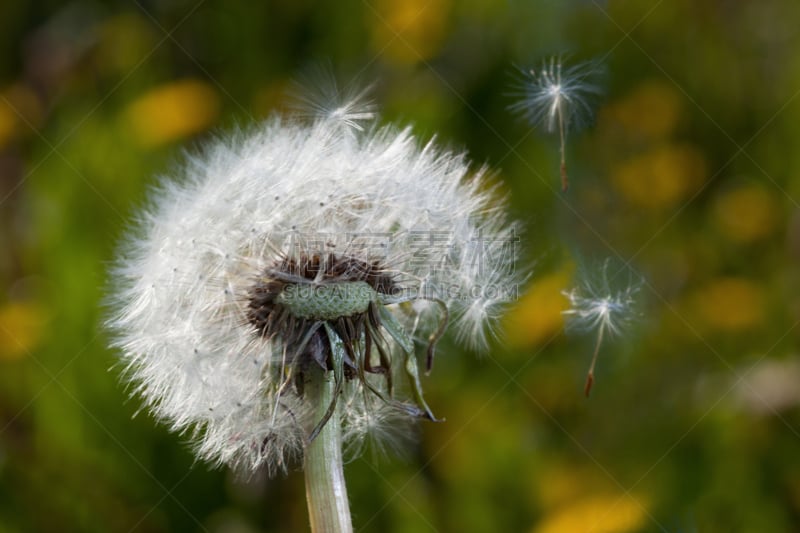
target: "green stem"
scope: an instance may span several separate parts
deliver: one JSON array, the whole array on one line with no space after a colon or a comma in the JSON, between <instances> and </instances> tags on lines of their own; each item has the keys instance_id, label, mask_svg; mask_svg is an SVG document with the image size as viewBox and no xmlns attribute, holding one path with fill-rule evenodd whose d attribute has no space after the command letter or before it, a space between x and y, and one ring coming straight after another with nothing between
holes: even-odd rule
<instances>
[{"instance_id":1,"label":"green stem","mask_svg":"<svg viewBox=\"0 0 800 533\"><path fill-rule=\"evenodd\" d=\"M306 444L304 456L304 465L307 501L312 533L348 533L353 531L343 470L341 422L338 408L312 441ZM324 417L335 396L335 385L333 372L325 372L311 365L310 380L306 383L304 388L309 400L316 406L313 420L315 424ZM314 428L308 428L309 434Z\"/></svg>"}]
</instances>

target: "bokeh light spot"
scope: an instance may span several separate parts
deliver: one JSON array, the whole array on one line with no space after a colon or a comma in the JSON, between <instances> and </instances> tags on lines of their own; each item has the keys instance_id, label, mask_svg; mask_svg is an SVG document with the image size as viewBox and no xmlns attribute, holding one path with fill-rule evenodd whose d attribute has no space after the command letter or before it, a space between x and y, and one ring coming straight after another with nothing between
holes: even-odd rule
<instances>
[{"instance_id":1,"label":"bokeh light spot","mask_svg":"<svg viewBox=\"0 0 800 533\"><path fill-rule=\"evenodd\" d=\"M776 199L769 192L757 185L745 185L726 192L718 198L714 205L713 212L714 221L722 233L731 240L736 242L747 243L761 239L772 233L776 226L779 210Z\"/></svg>"},{"instance_id":2,"label":"bokeh light spot","mask_svg":"<svg viewBox=\"0 0 800 533\"><path fill-rule=\"evenodd\" d=\"M639 531L645 522L645 511L641 504L628 495L623 496L599 495L584 498L561 507L545 517L543 521L533 529L533 533L558 533L591 531L595 533L623 533L633 531Z\"/></svg>"},{"instance_id":3,"label":"bokeh light spot","mask_svg":"<svg viewBox=\"0 0 800 533\"><path fill-rule=\"evenodd\" d=\"M143 146L159 146L205 130L215 122L219 111L219 100L217 94L207 83L196 80L182 80L165 84L148 92L132 103L127 109L126 114L136 138Z\"/></svg>"},{"instance_id":4,"label":"bokeh light spot","mask_svg":"<svg viewBox=\"0 0 800 533\"><path fill-rule=\"evenodd\" d=\"M763 321L765 312L763 291L761 287L749 280L738 278L729 277L716 279L698 291L694 297L694 305L704 323L710 328L725 331L735 331L749 329L760 325Z\"/></svg>"},{"instance_id":5,"label":"bokeh light spot","mask_svg":"<svg viewBox=\"0 0 800 533\"><path fill-rule=\"evenodd\" d=\"M525 293L505 318L504 327L509 345L519 348L532 347L540 344L563 328L563 319L562 312L568 308L568 302L561 292L569 286L569 276L567 272L560 272L540 277Z\"/></svg>"},{"instance_id":6,"label":"bokeh light spot","mask_svg":"<svg viewBox=\"0 0 800 533\"><path fill-rule=\"evenodd\" d=\"M447 32L447 24L450 8L449 0L382 0L374 6L378 14L368 13L375 16L368 19L372 30L373 47L391 61L400 64L414 64L432 57L439 49Z\"/></svg>"},{"instance_id":7,"label":"bokeh light spot","mask_svg":"<svg viewBox=\"0 0 800 533\"><path fill-rule=\"evenodd\" d=\"M667 144L656 147L644 153L632 157L618 165L612 172L612 183L630 204L644 208L655 209L669 208L685 198L705 181L707 173L705 157L696 149L688 145Z\"/></svg>"},{"instance_id":8,"label":"bokeh light spot","mask_svg":"<svg viewBox=\"0 0 800 533\"><path fill-rule=\"evenodd\" d=\"M39 343L48 320L46 314L40 305L32 302L22 301L11 301L0 307L0 360L13 360L22 358Z\"/></svg>"},{"instance_id":9,"label":"bokeh light spot","mask_svg":"<svg viewBox=\"0 0 800 533\"><path fill-rule=\"evenodd\" d=\"M653 141L668 138L675 130L681 117L682 105L679 95L673 88L658 81L647 81L638 86L628 97L606 108L602 114L600 119L604 126L614 125L623 129L629 137Z\"/></svg>"}]
</instances>

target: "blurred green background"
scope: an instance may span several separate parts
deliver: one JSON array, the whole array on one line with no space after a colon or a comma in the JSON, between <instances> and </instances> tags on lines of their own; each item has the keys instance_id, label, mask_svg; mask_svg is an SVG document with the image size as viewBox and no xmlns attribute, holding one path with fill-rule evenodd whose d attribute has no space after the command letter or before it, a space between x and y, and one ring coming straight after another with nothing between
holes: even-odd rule
<instances>
[{"instance_id":1,"label":"blurred green background","mask_svg":"<svg viewBox=\"0 0 800 533\"><path fill-rule=\"evenodd\" d=\"M425 387L430 406L447 422L421 425L418 443L403 458L357 457L346 466L355 526L360 531L701 532L800 532L800 277L800 31L800 4L794 0L733 1L369 0L252 2L185 0L113 3L3 1L0 10L0 531L197 531L220 532L304 531L307 523L301 471L271 480L259 474L247 482L194 461L183 438L169 433L128 397L101 323L106 269L119 239L158 173L168 173L184 149L216 132L261 119L285 104L288 81L305 67L330 61L344 81L376 82L373 94L386 120L412 123L420 135L469 152L476 162L490 165L525 228L520 269L533 265L533 277L503 323L504 337L482 358L445 342ZM557 142L508 113L514 66L537 66L544 56L563 52L573 61L598 57L605 66L604 94L591 127L568 138L567 153L572 189L559 191ZM562 291L575 285L578 267L610 257L641 275L641 318L628 334L603 346L592 398L582 396L594 338L564 334Z\"/></svg>"}]
</instances>

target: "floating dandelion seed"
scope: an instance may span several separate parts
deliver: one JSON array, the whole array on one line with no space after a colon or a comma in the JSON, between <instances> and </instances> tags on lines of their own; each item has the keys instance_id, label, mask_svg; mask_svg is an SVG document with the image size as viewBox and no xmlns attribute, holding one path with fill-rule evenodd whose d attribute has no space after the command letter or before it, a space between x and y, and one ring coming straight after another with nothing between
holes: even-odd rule
<instances>
[{"instance_id":1,"label":"floating dandelion seed","mask_svg":"<svg viewBox=\"0 0 800 533\"><path fill-rule=\"evenodd\" d=\"M308 100L313 120L274 116L257 129L211 143L201 155L191 156L176 178L164 178L113 268L112 315L108 321L128 377L151 411L174 430L188 433L200 458L250 471L265 465L271 472L285 469L289 458L303 455L310 442L332 423L357 450L365 438L389 438L410 421L436 418L423 398L416 350L424 346L425 368L431 370L435 345L451 321L461 342L482 347L501 309L515 294L514 249L516 227L503 214L503 203L485 183L483 170L471 172L463 155L442 151L431 143L421 146L409 130L362 125L374 110L356 97L342 102L339 91L323 93L337 101ZM331 400L318 406L308 389L313 376L321 372L334 384Z\"/></svg>"},{"instance_id":2,"label":"floating dandelion seed","mask_svg":"<svg viewBox=\"0 0 800 533\"><path fill-rule=\"evenodd\" d=\"M364 125L374 120L377 116L377 107L368 97L371 87L360 85L354 82L343 88L336 83L336 78L330 65L321 66L317 64L304 72L293 84L292 97L289 106L293 111L295 116L319 120L337 121L348 128L360 132L364 131Z\"/></svg>"},{"instance_id":3,"label":"floating dandelion seed","mask_svg":"<svg viewBox=\"0 0 800 533\"><path fill-rule=\"evenodd\" d=\"M580 128L592 116L591 98L601 93L601 89L589 79L599 70L595 62L586 62L567 67L563 67L562 58L554 56L543 62L540 69L519 69L521 75L513 95L519 99L509 106L510 110L518 113L534 126L543 128L548 133L559 132L561 162L560 169L562 190L566 191L568 187L565 152L566 136L569 130Z\"/></svg>"},{"instance_id":4,"label":"floating dandelion seed","mask_svg":"<svg viewBox=\"0 0 800 533\"><path fill-rule=\"evenodd\" d=\"M613 290L608 277L609 262L605 261L601 274L597 282L585 282L582 287L562 292L570 301L571 307L561 313L567 316L567 328L583 332L596 331L596 342L585 386L585 395L588 397L594 382L594 371L600 348L606 337L618 336L629 326L635 316L634 308L636 303L635 296L639 292L640 284L636 283L630 283L621 290Z\"/></svg>"}]
</instances>

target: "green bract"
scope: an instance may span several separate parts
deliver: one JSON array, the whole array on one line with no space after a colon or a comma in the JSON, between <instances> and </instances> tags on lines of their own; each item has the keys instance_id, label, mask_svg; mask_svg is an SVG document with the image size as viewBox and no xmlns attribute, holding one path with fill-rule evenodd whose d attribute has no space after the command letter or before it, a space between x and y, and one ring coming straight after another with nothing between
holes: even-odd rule
<instances>
[{"instance_id":1,"label":"green bract","mask_svg":"<svg viewBox=\"0 0 800 533\"><path fill-rule=\"evenodd\" d=\"M278 296L276 302L286 307L296 317L309 319L332 320L342 317L347 317L366 312L370 303L378 300L378 294L370 285L363 281L353 281L328 284L295 284L286 286Z\"/></svg>"}]
</instances>

